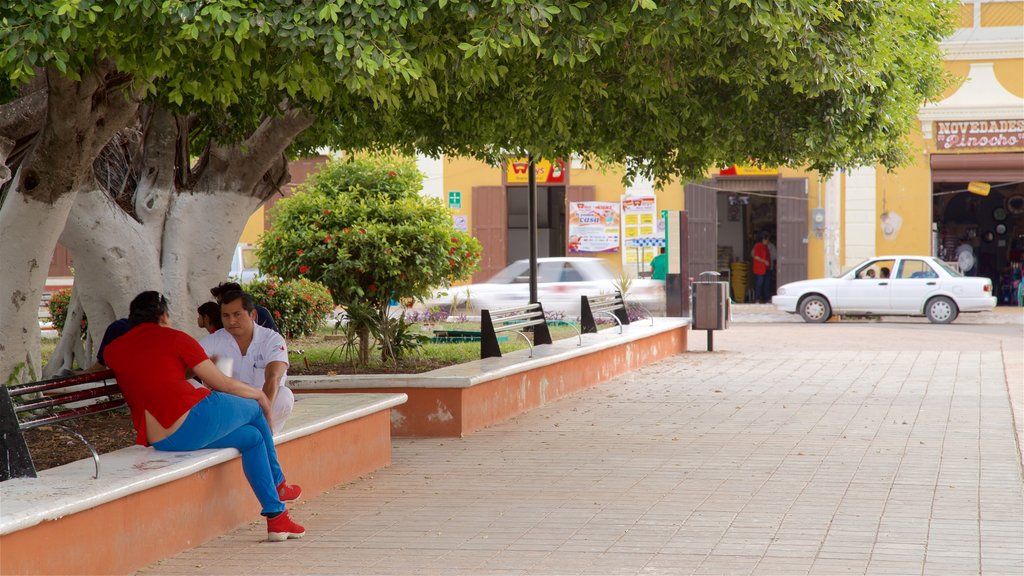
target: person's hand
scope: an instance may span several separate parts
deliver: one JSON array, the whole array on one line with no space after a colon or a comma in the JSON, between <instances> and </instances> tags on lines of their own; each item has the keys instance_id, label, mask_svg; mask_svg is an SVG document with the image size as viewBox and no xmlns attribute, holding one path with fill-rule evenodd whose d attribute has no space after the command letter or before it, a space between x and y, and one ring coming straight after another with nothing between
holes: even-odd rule
<instances>
[{"instance_id":1,"label":"person's hand","mask_svg":"<svg viewBox=\"0 0 1024 576\"><path fill-rule=\"evenodd\" d=\"M269 426L272 422L271 417L271 404L268 397L262 391L258 391L258 395L256 399L259 404L261 409L263 412L267 422Z\"/></svg>"}]
</instances>

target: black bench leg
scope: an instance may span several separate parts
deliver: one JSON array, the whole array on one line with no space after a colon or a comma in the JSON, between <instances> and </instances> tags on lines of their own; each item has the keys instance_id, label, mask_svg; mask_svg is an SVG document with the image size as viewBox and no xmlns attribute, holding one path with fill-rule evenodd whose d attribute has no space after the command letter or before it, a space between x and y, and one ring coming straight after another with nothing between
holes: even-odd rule
<instances>
[{"instance_id":1,"label":"black bench leg","mask_svg":"<svg viewBox=\"0 0 1024 576\"><path fill-rule=\"evenodd\" d=\"M3 452L0 456L0 482L13 478L33 478L37 477L36 471L23 436L19 426L12 400L5 386L0 385L0 448Z\"/></svg>"}]
</instances>

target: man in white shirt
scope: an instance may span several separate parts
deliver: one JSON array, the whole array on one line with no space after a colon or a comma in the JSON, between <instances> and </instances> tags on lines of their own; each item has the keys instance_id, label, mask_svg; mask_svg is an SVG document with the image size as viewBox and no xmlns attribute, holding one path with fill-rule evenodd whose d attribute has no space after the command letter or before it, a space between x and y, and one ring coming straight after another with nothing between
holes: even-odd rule
<instances>
[{"instance_id":1,"label":"man in white shirt","mask_svg":"<svg viewBox=\"0 0 1024 576\"><path fill-rule=\"evenodd\" d=\"M272 405L270 427L275 434L281 431L294 403L293 393L286 386L288 362L286 342L278 332L256 324L255 302L251 295L241 291L230 291L223 295L220 308L223 328L205 337L200 343L208 355L219 365L225 359L231 359L231 377L263 390Z\"/></svg>"}]
</instances>

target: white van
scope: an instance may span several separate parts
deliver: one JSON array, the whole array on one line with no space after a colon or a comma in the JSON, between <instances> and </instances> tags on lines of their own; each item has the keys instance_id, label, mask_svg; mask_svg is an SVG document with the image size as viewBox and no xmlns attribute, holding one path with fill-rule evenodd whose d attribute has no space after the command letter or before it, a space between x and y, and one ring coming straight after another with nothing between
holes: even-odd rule
<instances>
[{"instance_id":1,"label":"white van","mask_svg":"<svg viewBox=\"0 0 1024 576\"><path fill-rule=\"evenodd\" d=\"M255 246L247 243L238 243L235 248L231 263L231 268L229 274L230 278L244 284L263 277L258 267L258 259Z\"/></svg>"}]
</instances>

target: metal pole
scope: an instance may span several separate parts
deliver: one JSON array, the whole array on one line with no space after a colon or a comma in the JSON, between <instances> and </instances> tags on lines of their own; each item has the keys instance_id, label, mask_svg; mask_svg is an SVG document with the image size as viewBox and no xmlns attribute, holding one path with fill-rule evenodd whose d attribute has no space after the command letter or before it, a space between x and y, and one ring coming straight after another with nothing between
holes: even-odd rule
<instances>
[{"instance_id":1,"label":"metal pole","mask_svg":"<svg viewBox=\"0 0 1024 576\"><path fill-rule=\"evenodd\" d=\"M537 259L538 255L537 238L538 219L537 212L537 194L535 160L532 153L528 153L528 175L529 213L529 242L530 274L529 293L530 303L538 303L537 271Z\"/></svg>"}]
</instances>

